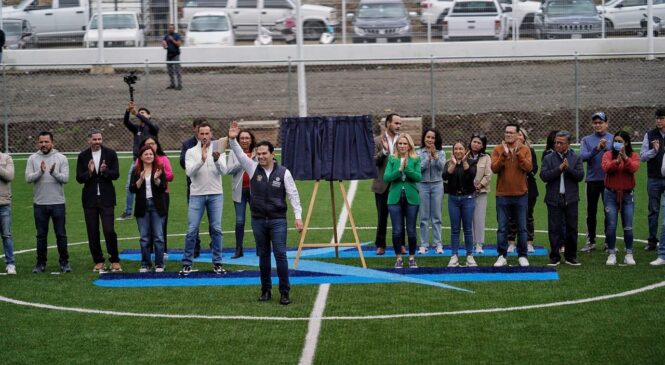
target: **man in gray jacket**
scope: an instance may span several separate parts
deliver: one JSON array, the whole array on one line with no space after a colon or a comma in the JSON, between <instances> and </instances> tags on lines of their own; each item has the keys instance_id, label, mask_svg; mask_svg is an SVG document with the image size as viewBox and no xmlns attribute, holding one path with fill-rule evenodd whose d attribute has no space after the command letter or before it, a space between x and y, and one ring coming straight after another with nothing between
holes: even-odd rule
<instances>
[{"instance_id":1,"label":"man in gray jacket","mask_svg":"<svg viewBox=\"0 0 665 365\"><path fill-rule=\"evenodd\" d=\"M13 242L11 228L12 221L11 210L11 182L14 178L15 171L12 157L7 154L0 153L0 233L2 237L6 268L7 275L16 275L16 269L13 251Z\"/></svg>"},{"instance_id":2,"label":"man in gray jacket","mask_svg":"<svg viewBox=\"0 0 665 365\"><path fill-rule=\"evenodd\" d=\"M56 238L59 257L60 270L65 273L71 272L68 255L67 238L65 227L65 203L64 184L68 183L69 171L68 162L65 156L54 149L53 136L50 132L40 132L37 143L39 151L31 155L27 162L25 174L26 181L33 184L33 202L37 244L37 263L32 273L40 273L45 271L47 259L47 241L49 220L52 219Z\"/></svg>"}]
</instances>

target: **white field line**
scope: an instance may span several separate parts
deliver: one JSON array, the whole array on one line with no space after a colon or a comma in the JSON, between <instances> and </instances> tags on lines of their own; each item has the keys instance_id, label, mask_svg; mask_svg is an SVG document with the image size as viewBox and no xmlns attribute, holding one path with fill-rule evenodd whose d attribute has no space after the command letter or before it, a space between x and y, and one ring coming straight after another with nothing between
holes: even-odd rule
<instances>
[{"instance_id":1,"label":"white field line","mask_svg":"<svg viewBox=\"0 0 665 365\"><path fill-rule=\"evenodd\" d=\"M320 285L318 294L309 320L308 329L302 354L298 365L312 365L315 354L322 322L324 310L326 305L330 284L323 284Z\"/></svg>"},{"instance_id":2,"label":"white field line","mask_svg":"<svg viewBox=\"0 0 665 365\"><path fill-rule=\"evenodd\" d=\"M388 315L348 316L341 316L321 317L322 320L338 321L343 320L355 321L364 320L376 320L410 318L485 314L492 313L502 313L518 311L537 310L547 308L577 305L610 300L635 295L665 287L665 280L657 283L635 289L613 294L575 300L520 306L442 312L420 313L408 313ZM311 321L313 317L280 317L232 315L234 316L211 315L183 314L140 313L70 307L66 307L23 301L0 296L0 302L36 308L60 311L90 314L98 314L111 316L152 318L181 319L226 320L269 321Z\"/></svg>"}]
</instances>

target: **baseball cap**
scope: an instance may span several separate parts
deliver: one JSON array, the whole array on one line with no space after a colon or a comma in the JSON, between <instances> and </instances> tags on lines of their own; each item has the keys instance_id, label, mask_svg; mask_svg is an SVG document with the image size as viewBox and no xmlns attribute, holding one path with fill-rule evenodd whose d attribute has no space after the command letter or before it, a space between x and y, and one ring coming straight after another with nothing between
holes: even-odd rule
<instances>
[{"instance_id":1,"label":"baseball cap","mask_svg":"<svg viewBox=\"0 0 665 365\"><path fill-rule=\"evenodd\" d=\"M592 120L599 119L605 122L607 121L607 117L605 113L601 111L602 112L597 112L593 114L591 118Z\"/></svg>"}]
</instances>

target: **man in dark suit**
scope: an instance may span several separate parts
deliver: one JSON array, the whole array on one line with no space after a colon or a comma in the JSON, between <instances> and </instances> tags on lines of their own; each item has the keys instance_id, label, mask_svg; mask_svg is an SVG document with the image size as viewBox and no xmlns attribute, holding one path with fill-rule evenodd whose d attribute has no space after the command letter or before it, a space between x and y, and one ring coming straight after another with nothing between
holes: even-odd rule
<instances>
[{"instance_id":1,"label":"man in dark suit","mask_svg":"<svg viewBox=\"0 0 665 365\"><path fill-rule=\"evenodd\" d=\"M584 177L582 158L569 148L571 134L567 131L560 131L556 133L554 151L543 159L540 177L546 184L545 202L548 209L548 227L551 249L549 266L558 266L561 260L560 248L565 246L565 263L574 266L579 266L576 256L577 251L579 190L578 186Z\"/></svg>"},{"instance_id":2,"label":"man in dark suit","mask_svg":"<svg viewBox=\"0 0 665 365\"><path fill-rule=\"evenodd\" d=\"M379 136L375 137L375 144L374 159L377 171L377 177L373 179L371 188L375 195L375 200L377 212L377 228L375 242L377 255L384 255L386 246L386 237L388 213L387 201L389 184L384 181L383 177L389 155L393 153L395 141L399 138L399 131L402 123L399 115L395 113L387 115L385 121L385 131Z\"/></svg>"},{"instance_id":3,"label":"man in dark suit","mask_svg":"<svg viewBox=\"0 0 665 365\"><path fill-rule=\"evenodd\" d=\"M102 133L98 130L94 129L89 132L88 139L89 148L79 153L77 161L76 178L79 183L83 185L82 200L90 250L95 266L93 271L100 272L105 271L105 260L100 243L99 222L101 221L112 271L122 271L119 261L117 237L114 227L114 208L116 204L115 190L112 181L119 178L119 166L117 156L114 150L102 146Z\"/></svg>"}]
</instances>

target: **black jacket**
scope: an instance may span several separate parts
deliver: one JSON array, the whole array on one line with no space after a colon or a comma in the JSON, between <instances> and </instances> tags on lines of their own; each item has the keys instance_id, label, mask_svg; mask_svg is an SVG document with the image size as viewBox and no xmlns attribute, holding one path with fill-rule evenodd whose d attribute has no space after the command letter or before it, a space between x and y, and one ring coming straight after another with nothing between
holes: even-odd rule
<instances>
[{"instance_id":1,"label":"black jacket","mask_svg":"<svg viewBox=\"0 0 665 365\"><path fill-rule=\"evenodd\" d=\"M141 217L145 216L146 208L146 185L145 180L140 188L135 187L139 177L137 175L135 170L131 175L129 191L136 194L135 201L135 208L134 213L135 217ZM154 170L151 174L151 179L152 183L151 187L155 208L160 216L166 216L166 202L165 191L167 186L166 177L162 172L159 185L154 185Z\"/></svg>"},{"instance_id":2,"label":"black jacket","mask_svg":"<svg viewBox=\"0 0 665 365\"><path fill-rule=\"evenodd\" d=\"M560 201L559 195L560 179L562 172L559 167L564 160L556 151L547 155L543 160L540 175L541 179L546 183L545 203L549 205L559 205ZM572 203L579 201L579 190L578 186L584 177L584 171L581 157L580 159L570 148L564 156L568 161L569 165L563 172L564 176L565 198L566 205Z\"/></svg>"},{"instance_id":3,"label":"black jacket","mask_svg":"<svg viewBox=\"0 0 665 365\"><path fill-rule=\"evenodd\" d=\"M100 165L103 160L107 166L106 171L100 174L95 170L91 175L88 170L88 162L93 159L91 149L89 148L79 153L77 160L76 177L77 182L84 185L82 192L82 203L84 208L93 208L97 207L97 187L99 186L101 205L107 207L116 205L116 199L115 190L112 181L119 179L119 167L117 155L114 150L101 146L101 152Z\"/></svg>"}]
</instances>

